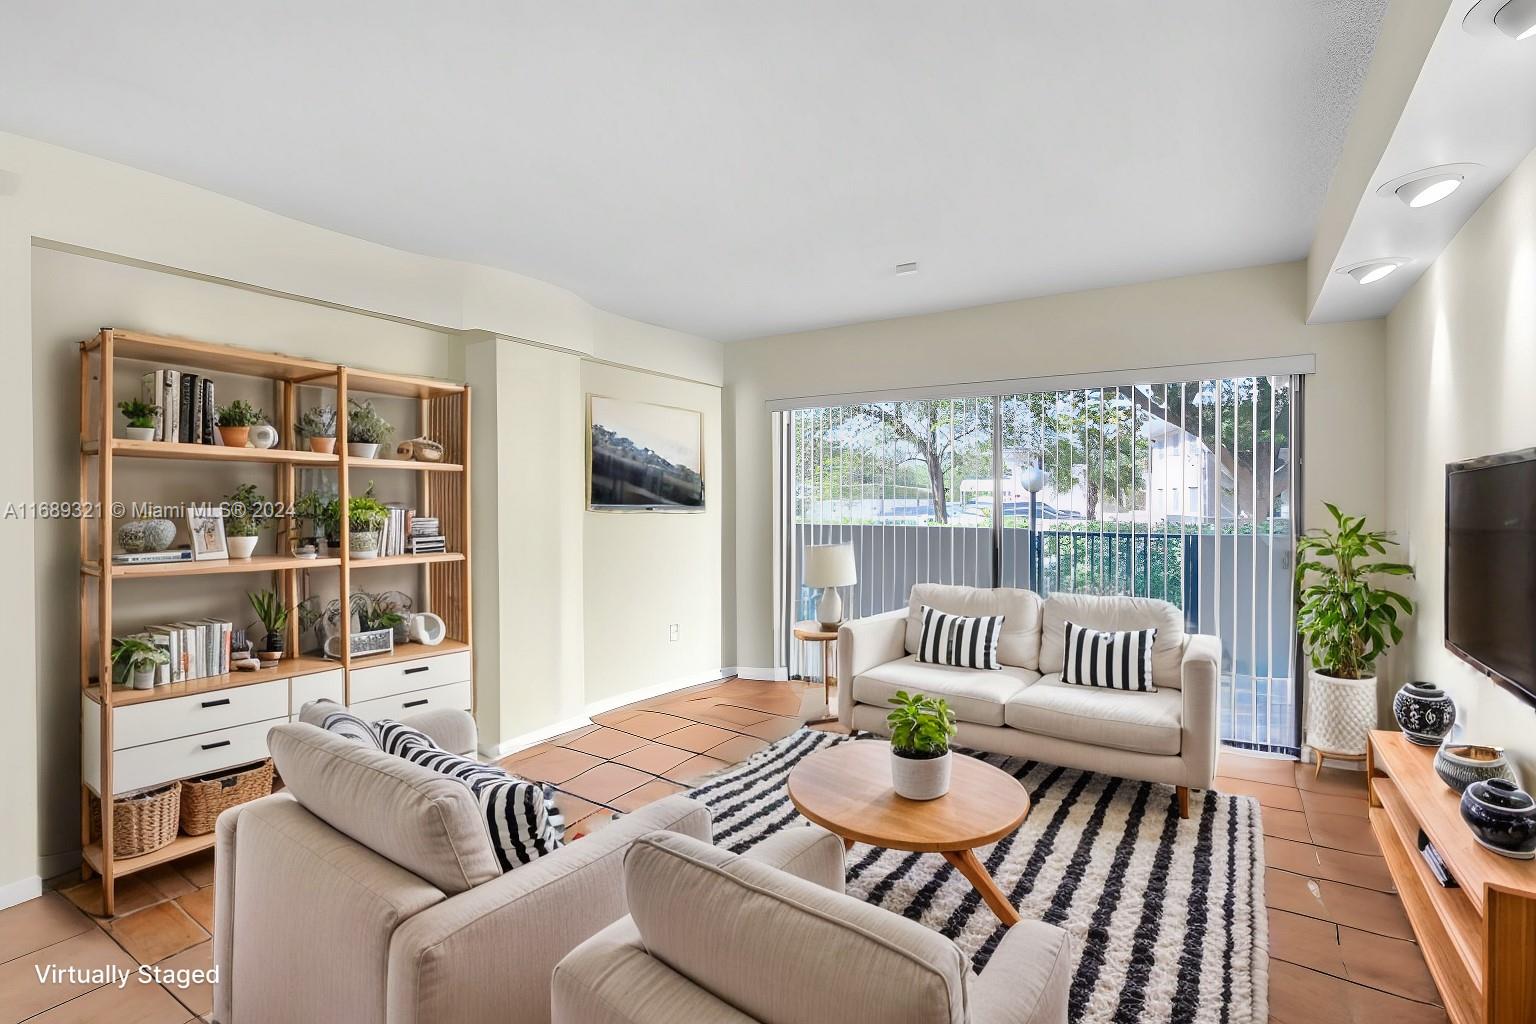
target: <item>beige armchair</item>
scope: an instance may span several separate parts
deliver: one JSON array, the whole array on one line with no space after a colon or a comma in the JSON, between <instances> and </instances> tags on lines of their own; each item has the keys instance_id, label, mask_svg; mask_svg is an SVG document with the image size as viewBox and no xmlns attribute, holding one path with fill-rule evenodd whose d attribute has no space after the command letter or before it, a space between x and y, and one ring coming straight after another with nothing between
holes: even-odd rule
<instances>
[{"instance_id":1,"label":"beige armchair","mask_svg":"<svg viewBox=\"0 0 1536 1024\"><path fill-rule=\"evenodd\" d=\"M708 842L711 832L708 808L683 797L668 797L532 863L501 874L472 793L462 783L306 724L274 727L268 743L286 790L222 814L217 826L214 961L218 969L213 1019L221 1024L273 1024L322 1020L339 1024L543 1024L550 1020L549 980L555 964L576 945L624 915L623 852L635 837L668 829ZM457 712L456 720L407 719L449 749L473 749L473 723Z\"/></svg>"},{"instance_id":2,"label":"beige armchair","mask_svg":"<svg viewBox=\"0 0 1536 1024\"><path fill-rule=\"evenodd\" d=\"M820 828L808 827L782 830L741 857L681 835L658 833L634 841L625 856L625 882L630 914L579 945L555 969L552 990L554 1024L848 1024L855 1021L910 1024L1066 1024L1073 946L1065 930L1029 920L1011 928L980 975L973 976L966 956L947 938L899 915L843 895L843 841Z\"/></svg>"}]
</instances>

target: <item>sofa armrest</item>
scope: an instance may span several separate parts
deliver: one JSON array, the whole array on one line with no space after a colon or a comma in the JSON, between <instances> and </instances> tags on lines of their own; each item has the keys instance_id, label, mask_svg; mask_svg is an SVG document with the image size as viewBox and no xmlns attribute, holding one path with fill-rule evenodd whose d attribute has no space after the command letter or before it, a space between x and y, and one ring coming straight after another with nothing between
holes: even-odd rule
<instances>
[{"instance_id":1,"label":"sofa armrest","mask_svg":"<svg viewBox=\"0 0 1536 1024\"><path fill-rule=\"evenodd\" d=\"M442 1020L465 1024L515 1021L524 1024L542 1024L549 1020L549 986L552 969L567 952L628 913L624 892L624 856L634 839L657 830L675 831L709 843L712 831L709 808L687 797L673 796L649 805L553 853L456 896L409 919L395 933L389 955L388 1024L431 1024Z\"/></svg>"},{"instance_id":2,"label":"sofa armrest","mask_svg":"<svg viewBox=\"0 0 1536 1024\"><path fill-rule=\"evenodd\" d=\"M1038 921L1024 920L1009 929L986 966L971 988L972 1021L976 1024L1067 1024L1069 998L1072 981L1073 939L1064 929Z\"/></svg>"},{"instance_id":3,"label":"sofa armrest","mask_svg":"<svg viewBox=\"0 0 1536 1024\"><path fill-rule=\"evenodd\" d=\"M744 858L775 868L838 893L844 893L846 880L845 845L841 838L819 826L809 825L802 827L788 827L774 833L744 853Z\"/></svg>"},{"instance_id":4,"label":"sofa armrest","mask_svg":"<svg viewBox=\"0 0 1536 1024\"><path fill-rule=\"evenodd\" d=\"M1218 723L1221 651L1220 641L1216 636L1197 634L1187 638L1181 669L1182 700L1181 723L1181 752L1185 765L1185 784L1194 788L1209 789L1215 776L1219 739Z\"/></svg>"},{"instance_id":5,"label":"sofa armrest","mask_svg":"<svg viewBox=\"0 0 1536 1024\"><path fill-rule=\"evenodd\" d=\"M840 723L846 728L852 729L852 684L855 678L873 668L906 657L906 628L909 610L902 608L877 615L844 623L839 629L837 646L838 713Z\"/></svg>"}]
</instances>

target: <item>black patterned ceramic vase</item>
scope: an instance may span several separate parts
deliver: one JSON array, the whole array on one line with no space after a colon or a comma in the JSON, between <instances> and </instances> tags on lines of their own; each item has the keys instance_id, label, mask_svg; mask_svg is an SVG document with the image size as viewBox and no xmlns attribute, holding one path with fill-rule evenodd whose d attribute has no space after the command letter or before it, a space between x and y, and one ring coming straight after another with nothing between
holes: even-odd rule
<instances>
[{"instance_id":1,"label":"black patterned ceramic vase","mask_svg":"<svg viewBox=\"0 0 1536 1024\"><path fill-rule=\"evenodd\" d=\"M1536 799L1507 780L1494 779L1471 783L1462 796L1460 807L1462 816L1479 844L1500 855L1518 859L1536 859Z\"/></svg>"},{"instance_id":2,"label":"black patterned ceramic vase","mask_svg":"<svg viewBox=\"0 0 1536 1024\"><path fill-rule=\"evenodd\" d=\"M1444 783L1455 792L1462 793L1474 782L1497 778L1501 778L1519 785L1519 779L1500 747L1470 744L1454 744L1446 743L1437 750L1434 762L1435 771Z\"/></svg>"},{"instance_id":3,"label":"black patterned ceramic vase","mask_svg":"<svg viewBox=\"0 0 1536 1024\"><path fill-rule=\"evenodd\" d=\"M1411 742L1425 746L1438 746L1453 726L1456 716L1455 705L1447 694L1434 684L1426 682L1409 682L1399 690L1393 700L1393 711L1400 728Z\"/></svg>"}]
</instances>

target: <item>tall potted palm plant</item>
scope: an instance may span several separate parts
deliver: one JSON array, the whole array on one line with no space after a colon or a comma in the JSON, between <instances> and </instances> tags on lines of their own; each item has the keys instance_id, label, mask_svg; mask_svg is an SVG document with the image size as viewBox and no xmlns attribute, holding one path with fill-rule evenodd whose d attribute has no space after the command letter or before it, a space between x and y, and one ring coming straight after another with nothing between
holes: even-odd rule
<instances>
[{"instance_id":1,"label":"tall potted palm plant","mask_svg":"<svg viewBox=\"0 0 1536 1024\"><path fill-rule=\"evenodd\" d=\"M1367 732L1375 723L1377 660L1403 636L1399 618L1413 613L1412 601L1400 593L1372 583L1375 577L1413 575L1412 566L1382 558L1395 542L1387 532L1367 530L1365 517L1344 515L1334 504L1325 504L1334 521L1333 528L1308 531L1297 540L1297 632L1311 660L1307 743L1318 753L1319 767L1324 753L1349 757L1363 756Z\"/></svg>"}]
</instances>

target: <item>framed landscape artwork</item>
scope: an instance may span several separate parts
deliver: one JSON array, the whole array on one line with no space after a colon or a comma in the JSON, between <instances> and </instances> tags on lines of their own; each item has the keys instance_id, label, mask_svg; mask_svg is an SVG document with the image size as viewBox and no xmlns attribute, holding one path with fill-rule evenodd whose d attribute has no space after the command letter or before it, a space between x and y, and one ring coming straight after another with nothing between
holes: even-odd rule
<instances>
[{"instance_id":1,"label":"framed landscape artwork","mask_svg":"<svg viewBox=\"0 0 1536 1024\"><path fill-rule=\"evenodd\" d=\"M699 411L648 403L588 395L588 463L589 509L596 511L618 511L695 512L704 510L703 451L703 417Z\"/></svg>"}]
</instances>

